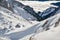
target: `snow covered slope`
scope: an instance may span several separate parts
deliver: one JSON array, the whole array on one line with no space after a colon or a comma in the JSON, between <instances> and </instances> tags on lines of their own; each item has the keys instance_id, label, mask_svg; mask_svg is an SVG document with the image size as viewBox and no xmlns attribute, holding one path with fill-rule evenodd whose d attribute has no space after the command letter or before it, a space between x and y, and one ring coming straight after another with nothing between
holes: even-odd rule
<instances>
[{"instance_id":1,"label":"snow covered slope","mask_svg":"<svg viewBox=\"0 0 60 40\"><path fill-rule=\"evenodd\" d=\"M51 25L50 26L51 29L50 30L39 33L33 36L32 35L32 40L60 40L60 17L57 17L58 18L54 17L56 18L52 20L54 21L49 24L53 24ZM60 16L60 14L58 15L59 16ZM56 22L56 23L55 24L55 22ZM55 28L54 29L54 27L55 27Z\"/></svg>"},{"instance_id":2,"label":"snow covered slope","mask_svg":"<svg viewBox=\"0 0 60 40\"><path fill-rule=\"evenodd\" d=\"M59 1L49 1L51 2L48 1L44 2L36 1L32 2L34 1L18 1L20 2L24 4L24 5L28 5L34 9L36 13L37 12L40 11L42 12L48 8L53 6L56 7L58 6L51 5L51 3L55 3ZM48 3L47 4L47 2L48 2Z\"/></svg>"},{"instance_id":3,"label":"snow covered slope","mask_svg":"<svg viewBox=\"0 0 60 40\"><path fill-rule=\"evenodd\" d=\"M54 16L47 19L43 21L42 21L39 23L29 28L22 31L12 33L8 34L3 35L6 36L12 40L19 40L17 39L23 40L59 40L60 38L59 34L60 32L60 28L59 30L60 26L60 13L56 14L58 15L54 15ZM55 39L55 38L56 38L57 39Z\"/></svg>"},{"instance_id":4,"label":"snow covered slope","mask_svg":"<svg viewBox=\"0 0 60 40\"><path fill-rule=\"evenodd\" d=\"M44 23L42 26L40 25L40 27L42 27L42 28L39 28L33 36L31 36L31 38L30 38L31 40L60 40L60 12L57 12L58 14L54 15L54 16L43 21ZM43 31L45 31L43 32ZM44 21L45 21L45 22ZM41 23L42 23L42 22Z\"/></svg>"},{"instance_id":5,"label":"snow covered slope","mask_svg":"<svg viewBox=\"0 0 60 40\"><path fill-rule=\"evenodd\" d=\"M14 13L11 11L1 6L0 6L0 40L60 40L60 34L59 33L60 33L60 10L59 10L56 12L56 15L53 16L49 18L42 21L36 21L36 18L29 14L28 12L26 12L27 11L14 4L14 8L13 9L14 10ZM45 9L45 6L42 5L47 5L48 8L50 7L51 4L50 4L51 2L49 2L49 4L47 5L47 4L42 4L43 2L34 2L34 3L33 2L32 3L30 2L31 3L30 5L34 8L35 11L42 11L42 10L47 10ZM23 4L28 4L29 2L22 2ZM39 6L38 6L38 9L35 9L35 8L37 8L36 5L38 4ZM41 10L39 9L40 7L41 6ZM36 3L36 5L32 5ZM44 3L47 3L47 2L44 2ZM35 20L32 20L35 19ZM50 5L48 6L48 5ZM21 2L21 1L20 1ZM32 3L33 3L33 4ZM41 5L40 4L41 4ZM43 7L42 7L43 6Z\"/></svg>"},{"instance_id":6,"label":"snow covered slope","mask_svg":"<svg viewBox=\"0 0 60 40\"><path fill-rule=\"evenodd\" d=\"M25 19L21 16L20 15L16 15L16 14L12 12L7 9L0 6L0 27L1 31L0 29L1 32L0 32L2 35L4 30L5 31L18 30L19 29L21 31L20 29L23 29L24 26L24 30L26 28L29 28L31 26L36 24L37 23L33 23ZM25 12L23 11L22 11L20 12ZM24 16L24 15L23 14L23 16ZM28 25L27 26L27 24L28 24ZM17 28L18 28L18 29L17 30Z\"/></svg>"},{"instance_id":7,"label":"snow covered slope","mask_svg":"<svg viewBox=\"0 0 60 40\"><path fill-rule=\"evenodd\" d=\"M36 18L26 11L22 8L19 7L15 5L14 10L16 14L24 18L25 19L30 21L37 20Z\"/></svg>"}]
</instances>

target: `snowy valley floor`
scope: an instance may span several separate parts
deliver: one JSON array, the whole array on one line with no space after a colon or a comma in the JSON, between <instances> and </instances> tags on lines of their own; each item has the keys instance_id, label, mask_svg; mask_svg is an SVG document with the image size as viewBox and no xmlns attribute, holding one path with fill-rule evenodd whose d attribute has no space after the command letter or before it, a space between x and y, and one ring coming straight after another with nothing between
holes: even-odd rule
<instances>
[{"instance_id":1,"label":"snowy valley floor","mask_svg":"<svg viewBox=\"0 0 60 40\"><path fill-rule=\"evenodd\" d=\"M31 15L23 9L17 6L17 5L14 5L15 7L13 8L15 13L12 12L13 12L5 8L0 6L0 40L60 40L60 11L59 12L56 12L57 14L49 18L48 18L42 21L36 21L36 18ZM38 2L38 1L36 2L35 0L34 2L23 1L23 2L22 1L18 1L24 4L24 5L28 5L31 6L34 10L37 13L39 11L43 12L43 10L47 9L48 8L52 6L54 6L50 4L51 2L47 3L47 2L44 2L44 5L43 2ZM17 23L19 27L16 27ZM26 20L26 19L30 19L30 20ZM31 20L35 19L34 21ZM52 2L52 3L55 3L55 2ZM48 5L46 6L46 5ZM45 8L45 7L47 7ZM28 3L29 3L29 4ZM35 3L36 3L36 4ZM34 4L35 4L35 5ZM21 14L21 15L20 14ZM30 18L31 18L31 19ZM19 25L20 25L20 26ZM11 26L12 26L12 27ZM5 29L4 29L5 28Z\"/></svg>"}]
</instances>

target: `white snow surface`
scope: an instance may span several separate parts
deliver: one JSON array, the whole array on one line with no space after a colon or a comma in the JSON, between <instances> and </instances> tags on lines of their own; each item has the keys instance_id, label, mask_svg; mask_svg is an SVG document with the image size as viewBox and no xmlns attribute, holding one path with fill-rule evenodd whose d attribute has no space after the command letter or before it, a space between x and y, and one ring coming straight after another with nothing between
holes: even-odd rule
<instances>
[{"instance_id":1,"label":"white snow surface","mask_svg":"<svg viewBox=\"0 0 60 40\"><path fill-rule=\"evenodd\" d=\"M60 1L48 1L44 2L36 1L22 1L16 0L18 1L24 4L24 5L28 5L34 9L36 13L37 12L40 11L42 12L48 8L53 6L56 7L58 6L51 5L51 3L55 3Z\"/></svg>"},{"instance_id":2,"label":"white snow surface","mask_svg":"<svg viewBox=\"0 0 60 40\"><path fill-rule=\"evenodd\" d=\"M60 40L60 12L56 12L57 14L49 18L39 22L40 21L36 21L36 19L36 18L31 15L28 13L23 9L15 5L15 8L13 8L15 13L14 13L9 10L5 8L0 6L0 40ZM50 5L51 2L46 3L48 2L37 2L39 1L35 2L37 1L32 2L30 1L31 2L25 1L19 1L22 3L26 5L28 5L32 7L33 7L33 8L36 12L39 11L47 10L45 9L48 8L52 5ZM21 26L18 28L14 27L18 24ZM25 19L29 19L27 18L31 18L31 20L31 21ZM32 21L34 19L35 19L35 21ZM49 30L45 30L48 29L49 28ZM34 6L34 4L35 4L35 5ZM46 7L46 5L47 5L47 6ZM37 8L38 8L38 9L37 10ZM20 14L21 14L21 15L20 16ZM27 16L27 17L26 18L26 16ZM11 27L10 28L10 26L11 26ZM4 28L5 28L5 29L4 30Z\"/></svg>"}]
</instances>

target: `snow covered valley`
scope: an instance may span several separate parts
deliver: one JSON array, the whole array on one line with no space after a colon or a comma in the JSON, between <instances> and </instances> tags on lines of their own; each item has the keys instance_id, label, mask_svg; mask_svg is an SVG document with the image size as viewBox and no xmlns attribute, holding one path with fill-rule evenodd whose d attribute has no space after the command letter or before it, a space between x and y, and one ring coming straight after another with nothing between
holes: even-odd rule
<instances>
[{"instance_id":1,"label":"snow covered valley","mask_svg":"<svg viewBox=\"0 0 60 40\"><path fill-rule=\"evenodd\" d=\"M13 7L14 5L13 10L13 11L8 8L4 8L6 7L0 5L0 40L60 40L60 6L57 6L50 3L55 3L58 1L55 1L51 2L53 1L47 2L49 1L44 2L34 1L35 2L29 1L22 1L16 0L18 1L14 1ZM48 16L48 14L51 15L49 14L53 14L47 18L44 18ZM39 15L38 12L41 12ZM43 18L40 18L41 17Z\"/></svg>"}]
</instances>

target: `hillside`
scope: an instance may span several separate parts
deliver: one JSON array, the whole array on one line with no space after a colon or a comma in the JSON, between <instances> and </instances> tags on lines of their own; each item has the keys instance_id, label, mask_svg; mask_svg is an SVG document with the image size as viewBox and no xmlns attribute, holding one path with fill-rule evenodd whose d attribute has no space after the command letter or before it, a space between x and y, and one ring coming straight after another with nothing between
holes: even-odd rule
<instances>
[{"instance_id":1,"label":"hillside","mask_svg":"<svg viewBox=\"0 0 60 40\"><path fill-rule=\"evenodd\" d=\"M43 2L36 1L38 2L34 1L35 2L29 1L14 1L14 3L12 9L12 10L7 7L9 6L5 7L5 5L1 6L0 4L0 40L60 40L60 33L59 35L60 31L60 7L56 6L57 5L53 5L50 3L55 3L58 1L55 1L51 2L53 1L47 2L49 1ZM39 21L38 22L38 18L40 20L40 17L44 18L44 16L47 16L49 14L53 14L51 15L48 17L47 17L43 20ZM38 15L38 12L42 12L40 13ZM42 14L42 16L39 15ZM52 10L51 8L52 6ZM56 9L57 7L57 11Z\"/></svg>"}]
</instances>

